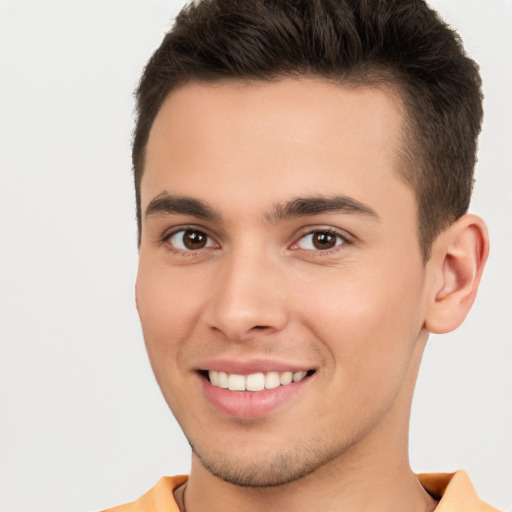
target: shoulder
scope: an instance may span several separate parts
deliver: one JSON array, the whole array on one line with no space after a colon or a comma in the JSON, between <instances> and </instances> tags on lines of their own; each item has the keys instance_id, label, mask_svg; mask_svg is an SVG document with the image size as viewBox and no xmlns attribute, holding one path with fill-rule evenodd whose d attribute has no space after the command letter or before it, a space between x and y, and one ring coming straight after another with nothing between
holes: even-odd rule
<instances>
[{"instance_id":1,"label":"shoulder","mask_svg":"<svg viewBox=\"0 0 512 512\"><path fill-rule=\"evenodd\" d=\"M173 494L174 490L180 485L186 481L188 477L184 475L169 477L164 477L159 480L156 485L135 501L111 508L103 510L102 512L180 512Z\"/></svg>"},{"instance_id":2,"label":"shoulder","mask_svg":"<svg viewBox=\"0 0 512 512\"><path fill-rule=\"evenodd\" d=\"M419 474L418 477L424 488L434 497L440 500L434 512L500 512L500 511L481 500L478 496L466 472L460 470L454 473L445 473Z\"/></svg>"}]
</instances>

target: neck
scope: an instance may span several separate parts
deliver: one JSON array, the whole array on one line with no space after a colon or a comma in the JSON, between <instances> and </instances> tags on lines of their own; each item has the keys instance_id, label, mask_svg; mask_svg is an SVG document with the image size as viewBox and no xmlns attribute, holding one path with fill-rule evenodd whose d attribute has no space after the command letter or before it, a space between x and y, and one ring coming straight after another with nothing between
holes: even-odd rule
<instances>
[{"instance_id":1,"label":"neck","mask_svg":"<svg viewBox=\"0 0 512 512\"><path fill-rule=\"evenodd\" d=\"M267 512L281 512L286 509L301 512L316 510L324 512L373 512L395 512L399 510L406 510L410 512L425 512L434 510L436 503L423 488L410 468L407 453L407 433L396 433L384 443L379 432L375 432L372 438L367 439L364 447L356 446L341 456L318 469L309 475L291 483L274 487L258 488L241 487L222 481L210 474L194 455L190 479L185 495L186 512L197 512L205 510L212 512L259 512L263 509Z\"/></svg>"},{"instance_id":2,"label":"neck","mask_svg":"<svg viewBox=\"0 0 512 512\"><path fill-rule=\"evenodd\" d=\"M333 461L313 473L294 482L276 487L260 488L249 488L241 487L224 482L211 475L194 459L190 478L185 495L186 512L196 512L206 510L210 512L237 512L241 510L248 512L281 512L285 510L304 512L318 509L324 512L367 512L371 511L390 512L405 510L412 512L425 512L434 510L436 503L425 491L407 464L391 464L383 468L365 459L354 460L351 456L344 461Z\"/></svg>"}]
</instances>

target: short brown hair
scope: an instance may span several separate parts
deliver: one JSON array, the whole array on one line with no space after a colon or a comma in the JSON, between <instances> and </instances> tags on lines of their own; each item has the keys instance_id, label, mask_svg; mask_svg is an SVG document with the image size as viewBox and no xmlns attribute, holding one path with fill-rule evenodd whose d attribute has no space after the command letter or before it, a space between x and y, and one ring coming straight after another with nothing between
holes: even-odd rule
<instances>
[{"instance_id":1,"label":"short brown hair","mask_svg":"<svg viewBox=\"0 0 512 512\"><path fill-rule=\"evenodd\" d=\"M289 77L312 76L348 85L390 86L399 92L405 112L403 160L398 173L414 189L418 204L419 240L425 262L429 256L432 243L441 231L467 211L471 197L478 136L483 115L481 81L476 63L467 57L458 36L422 0L203 0L191 3L183 9L146 66L136 93L137 115L132 154L136 192L139 239L141 230L140 185L144 169L145 150L152 124L165 98L177 87L189 82L210 83L229 80L262 81Z\"/></svg>"}]
</instances>

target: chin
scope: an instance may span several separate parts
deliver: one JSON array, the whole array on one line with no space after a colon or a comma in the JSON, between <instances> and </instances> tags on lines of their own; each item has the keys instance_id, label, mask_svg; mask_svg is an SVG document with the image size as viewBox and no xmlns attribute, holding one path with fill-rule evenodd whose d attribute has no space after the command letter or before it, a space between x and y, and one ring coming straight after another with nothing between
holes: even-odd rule
<instances>
[{"instance_id":1,"label":"chin","mask_svg":"<svg viewBox=\"0 0 512 512\"><path fill-rule=\"evenodd\" d=\"M197 450L191 443L192 450L204 468L215 477L226 482L237 486L255 488L277 487L291 483L307 476L331 461L339 455L339 451L329 450L325 447L312 449L303 446L298 450L283 451L279 452L274 451L265 456L260 453L258 460L248 460L247 454L237 458L235 453L206 453Z\"/></svg>"}]
</instances>

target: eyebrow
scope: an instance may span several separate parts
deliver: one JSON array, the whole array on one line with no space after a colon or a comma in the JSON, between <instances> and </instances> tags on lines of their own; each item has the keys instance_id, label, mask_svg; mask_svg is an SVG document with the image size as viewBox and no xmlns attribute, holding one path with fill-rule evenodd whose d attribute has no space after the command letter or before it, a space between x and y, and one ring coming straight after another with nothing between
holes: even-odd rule
<instances>
[{"instance_id":1,"label":"eyebrow","mask_svg":"<svg viewBox=\"0 0 512 512\"><path fill-rule=\"evenodd\" d=\"M205 202L194 198L170 195L166 192L163 192L152 199L146 209L145 214L146 217L155 215L166 214L183 214L213 220L220 220L221 216L216 210Z\"/></svg>"},{"instance_id":2,"label":"eyebrow","mask_svg":"<svg viewBox=\"0 0 512 512\"><path fill-rule=\"evenodd\" d=\"M265 214L265 218L272 223L277 223L281 221L304 216L312 216L327 213L339 213L356 214L379 220L378 214L370 207L350 197L341 195L329 197L322 196L300 197L291 200L285 203L276 204L270 212ZM170 195L166 192L163 192L151 200L145 211L146 216L165 214L184 214L216 221L220 221L222 217L220 213L207 203L201 200L189 197Z\"/></svg>"},{"instance_id":3,"label":"eyebrow","mask_svg":"<svg viewBox=\"0 0 512 512\"><path fill-rule=\"evenodd\" d=\"M370 207L350 197L341 195L329 197L322 196L304 197L296 198L283 204L276 204L273 209L266 217L269 222L276 223L280 221L303 216L312 216L327 213L339 213L356 214L379 220L380 218L376 212Z\"/></svg>"}]
</instances>

